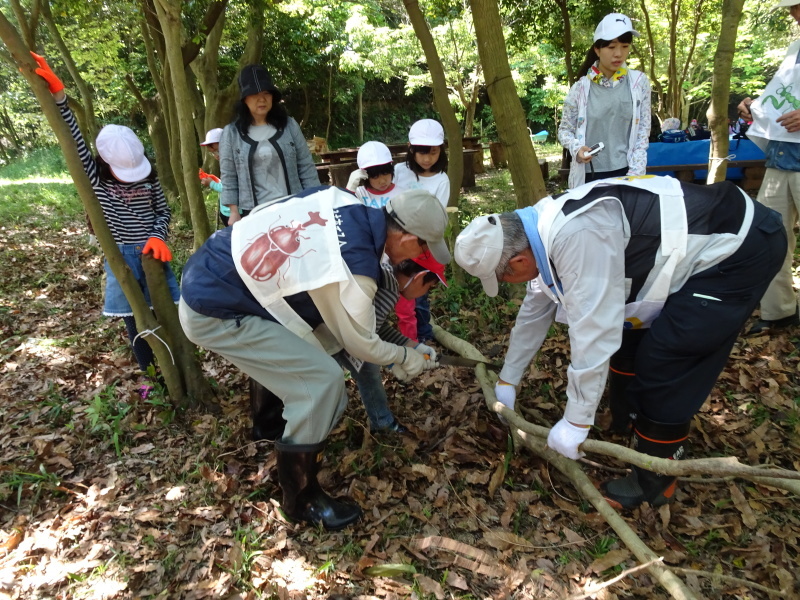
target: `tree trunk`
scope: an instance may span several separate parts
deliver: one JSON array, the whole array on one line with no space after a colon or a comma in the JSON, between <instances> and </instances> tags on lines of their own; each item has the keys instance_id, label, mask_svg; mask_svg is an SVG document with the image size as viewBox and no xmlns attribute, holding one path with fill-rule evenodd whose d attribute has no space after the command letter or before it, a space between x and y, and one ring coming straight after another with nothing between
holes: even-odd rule
<instances>
[{"instance_id":1,"label":"tree trunk","mask_svg":"<svg viewBox=\"0 0 800 600\"><path fill-rule=\"evenodd\" d=\"M514 85L508 59L498 7L496 0L470 0L473 13L479 53L500 141L504 146L517 199L517 207L530 206L547 195L545 186L540 169L533 167L539 163L529 136L525 115Z\"/></svg>"},{"instance_id":2,"label":"tree trunk","mask_svg":"<svg viewBox=\"0 0 800 600\"><path fill-rule=\"evenodd\" d=\"M53 40L77 88L84 109L83 132L88 143L93 147L99 130L94 108L92 93L79 71L65 42L52 17L49 0L41 0L42 17Z\"/></svg>"},{"instance_id":3,"label":"tree trunk","mask_svg":"<svg viewBox=\"0 0 800 600\"><path fill-rule=\"evenodd\" d=\"M459 123L449 99L445 73L433 37L417 0L403 0L416 35L423 49L431 77L436 107L441 119L448 145L448 176L450 184L450 196L448 200L448 238L452 248L455 240L460 231L458 217L458 203L463 175L463 140ZM463 283L463 272L458 268L453 269L455 282Z\"/></svg>"},{"instance_id":4,"label":"tree trunk","mask_svg":"<svg viewBox=\"0 0 800 600\"><path fill-rule=\"evenodd\" d=\"M357 110L358 132L358 139L360 144L363 144L364 140L364 133L363 110L363 89L359 89L357 96Z\"/></svg>"},{"instance_id":5,"label":"tree trunk","mask_svg":"<svg viewBox=\"0 0 800 600\"><path fill-rule=\"evenodd\" d=\"M0 38L11 53L34 93L61 146L67 165L98 241L111 268L132 308L139 332L159 330L159 325L148 305L140 286L127 266L114 240L94 191L84 169L72 136L58 109L46 84L34 71L37 67L19 34L3 14L0 10ZM153 349L159 365L171 365L171 358L166 346L152 339L146 339ZM167 382L171 400L178 407L186 405L186 398L181 385L176 385L174 378Z\"/></svg>"},{"instance_id":6,"label":"tree trunk","mask_svg":"<svg viewBox=\"0 0 800 600\"><path fill-rule=\"evenodd\" d=\"M180 389L186 396L185 406L199 406L206 410L214 410L218 408L215 399L215 394L204 374L200 364L195 358L196 348L186 337L181 327L177 310L165 279L160 261L148 256L143 259L143 265L155 315L162 328L154 333L167 342L171 361L166 363L159 362L160 370L169 389Z\"/></svg>"},{"instance_id":7,"label":"tree trunk","mask_svg":"<svg viewBox=\"0 0 800 600\"><path fill-rule=\"evenodd\" d=\"M474 127L475 115L480 88L481 70L481 66L477 64L476 68L474 81L465 113L464 124L464 132L465 137L474 137Z\"/></svg>"},{"instance_id":8,"label":"tree trunk","mask_svg":"<svg viewBox=\"0 0 800 600\"><path fill-rule=\"evenodd\" d=\"M562 41L565 58L565 64L567 79L570 88L577 79L576 75L574 71L571 58L572 52L571 25L569 12L567 4L567 0L555 0L561 14L564 26L564 33Z\"/></svg>"},{"instance_id":9,"label":"tree trunk","mask_svg":"<svg viewBox=\"0 0 800 600\"><path fill-rule=\"evenodd\" d=\"M329 67L328 95L327 114L326 136L325 134L326 140L330 140L330 133L332 121L332 93L333 66L331 65Z\"/></svg>"},{"instance_id":10,"label":"tree trunk","mask_svg":"<svg viewBox=\"0 0 800 600\"><path fill-rule=\"evenodd\" d=\"M194 249L197 250L211 234L211 229L205 206L197 173L197 138L191 109L192 105L181 47L182 32L181 13L181 2L177 0L156 0L155 4L166 47L166 62L172 86L177 127L173 124L172 129L178 133L170 139L174 157L176 146L180 151L180 162L183 187L178 180L179 186L186 190L191 216L191 220L194 236Z\"/></svg>"},{"instance_id":11,"label":"tree trunk","mask_svg":"<svg viewBox=\"0 0 800 600\"><path fill-rule=\"evenodd\" d=\"M711 136L711 148L707 180L708 184L724 180L726 176L727 160L723 160L728 154L729 148L728 111L732 65L739 23L742 15L744 0L723 0L721 25L714 60L711 100L707 115Z\"/></svg>"}]
</instances>

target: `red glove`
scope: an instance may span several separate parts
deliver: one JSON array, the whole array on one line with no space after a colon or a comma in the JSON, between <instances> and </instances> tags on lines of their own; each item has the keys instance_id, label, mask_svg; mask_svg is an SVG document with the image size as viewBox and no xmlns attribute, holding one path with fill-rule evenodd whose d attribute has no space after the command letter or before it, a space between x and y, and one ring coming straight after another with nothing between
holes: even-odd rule
<instances>
[{"instance_id":1,"label":"red glove","mask_svg":"<svg viewBox=\"0 0 800 600\"><path fill-rule=\"evenodd\" d=\"M144 254L152 252L154 258L163 262L168 262L172 260L172 254L165 242L157 237L150 237L147 242L142 252Z\"/></svg>"},{"instance_id":2,"label":"red glove","mask_svg":"<svg viewBox=\"0 0 800 600\"><path fill-rule=\"evenodd\" d=\"M45 80L49 87L49 91L53 94L62 91L65 87L61 80L54 73L47 63L45 58L31 51L31 54L39 66L39 68L35 69L35 73L37 74Z\"/></svg>"}]
</instances>

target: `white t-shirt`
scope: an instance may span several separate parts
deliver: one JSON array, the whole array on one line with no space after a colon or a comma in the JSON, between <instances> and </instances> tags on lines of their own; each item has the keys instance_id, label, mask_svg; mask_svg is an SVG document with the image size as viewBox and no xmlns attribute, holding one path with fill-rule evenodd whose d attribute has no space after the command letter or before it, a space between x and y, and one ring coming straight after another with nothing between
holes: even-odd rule
<instances>
[{"instance_id":1,"label":"white t-shirt","mask_svg":"<svg viewBox=\"0 0 800 600\"><path fill-rule=\"evenodd\" d=\"M395 165L395 174L394 181L396 186L402 190L411 189L425 189L438 199L446 209L449 200L450 192L450 184L448 176L445 172L441 172L429 177L418 176L405 164Z\"/></svg>"},{"instance_id":2,"label":"white t-shirt","mask_svg":"<svg viewBox=\"0 0 800 600\"><path fill-rule=\"evenodd\" d=\"M402 190L397 185L393 184L387 189L382 192L378 192L366 186L359 186L355 192L356 197L366 206L379 209L384 207L389 199L400 194Z\"/></svg>"}]
</instances>

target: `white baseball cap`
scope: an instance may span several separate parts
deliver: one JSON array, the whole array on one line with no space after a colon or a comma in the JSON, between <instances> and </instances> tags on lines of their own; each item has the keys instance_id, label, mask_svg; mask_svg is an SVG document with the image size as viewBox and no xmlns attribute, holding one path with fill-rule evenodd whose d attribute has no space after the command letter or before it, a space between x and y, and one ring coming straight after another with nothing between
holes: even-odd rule
<instances>
[{"instance_id":1,"label":"white baseball cap","mask_svg":"<svg viewBox=\"0 0 800 600\"><path fill-rule=\"evenodd\" d=\"M206 134L206 139L199 145L206 146L215 143L219 143L220 141L223 130L222 128L217 128L209 130Z\"/></svg>"},{"instance_id":2,"label":"white baseball cap","mask_svg":"<svg viewBox=\"0 0 800 600\"><path fill-rule=\"evenodd\" d=\"M493 297L498 294L499 285L496 274L496 270L500 262L504 243L504 236L498 213L476 217L458 236L455 243L454 256L457 263L470 274L480 279L487 296Z\"/></svg>"},{"instance_id":3,"label":"white baseball cap","mask_svg":"<svg viewBox=\"0 0 800 600\"><path fill-rule=\"evenodd\" d=\"M800 0L780 0L778 4L777 3L776 8L781 7L791 7L800 4Z\"/></svg>"},{"instance_id":4,"label":"white baseball cap","mask_svg":"<svg viewBox=\"0 0 800 600\"><path fill-rule=\"evenodd\" d=\"M410 129L409 134L409 143L415 146L441 146L444 142L444 131L442 126L438 121L431 119L423 119L414 123Z\"/></svg>"},{"instance_id":5,"label":"white baseball cap","mask_svg":"<svg viewBox=\"0 0 800 600\"><path fill-rule=\"evenodd\" d=\"M616 39L622 35L629 32L636 36L640 35L632 26L631 19L625 15L620 13L612 13L605 16L598 25L595 30L593 38L594 42L601 40L611 41Z\"/></svg>"},{"instance_id":6,"label":"white baseball cap","mask_svg":"<svg viewBox=\"0 0 800 600\"><path fill-rule=\"evenodd\" d=\"M121 181L131 183L139 181L147 177L151 172L152 168L150 163L145 156L143 145L134 132L126 126L111 124L102 128L96 139L96 147L99 155L111 168L113 175Z\"/></svg>"},{"instance_id":7,"label":"white baseball cap","mask_svg":"<svg viewBox=\"0 0 800 600\"><path fill-rule=\"evenodd\" d=\"M393 162L391 152L385 144L377 141L368 141L359 148L357 155L357 164L360 169L365 169L373 166L382 165Z\"/></svg>"}]
</instances>

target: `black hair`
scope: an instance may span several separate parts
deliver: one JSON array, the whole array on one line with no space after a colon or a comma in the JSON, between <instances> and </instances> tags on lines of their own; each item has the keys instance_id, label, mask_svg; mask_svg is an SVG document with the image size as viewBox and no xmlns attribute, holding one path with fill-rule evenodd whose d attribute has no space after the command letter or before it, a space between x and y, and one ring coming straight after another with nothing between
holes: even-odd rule
<instances>
[{"instance_id":1,"label":"black hair","mask_svg":"<svg viewBox=\"0 0 800 600\"><path fill-rule=\"evenodd\" d=\"M597 61L598 56L595 50L609 46L614 40L597 40L587 51L586 56L577 73L577 77L580 78L588 74L589 70L593 64ZM633 32L626 32L615 39L624 44L632 44L633 40Z\"/></svg>"},{"instance_id":2,"label":"black hair","mask_svg":"<svg viewBox=\"0 0 800 600\"><path fill-rule=\"evenodd\" d=\"M418 273L428 270L423 277L423 283L426 284L434 281L439 283L440 280L437 274L431 271L426 269L411 259L406 259L395 265L393 267L395 274L400 274L408 277L412 277Z\"/></svg>"},{"instance_id":3,"label":"black hair","mask_svg":"<svg viewBox=\"0 0 800 600\"><path fill-rule=\"evenodd\" d=\"M250 111L243 99L237 101L234 107L234 121L238 130L243 134L247 134L252 123L253 119ZM275 127L276 129L281 130L286 127L288 120L288 113L284 105L278 102L274 102L271 110L267 113L266 118L267 122Z\"/></svg>"},{"instance_id":4,"label":"black hair","mask_svg":"<svg viewBox=\"0 0 800 600\"><path fill-rule=\"evenodd\" d=\"M410 170L416 174L418 180L420 174L424 171L414 158L415 153L427 154L431 152L432 146L412 145L409 143L406 159L406 164ZM431 171L437 172L447 172L448 164L448 160L444 145L437 146L440 150L439 159L430 168Z\"/></svg>"},{"instance_id":5,"label":"black hair","mask_svg":"<svg viewBox=\"0 0 800 600\"><path fill-rule=\"evenodd\" d=\"M129 183L127 182L123 182L114 176L110 166L101 156L97 155L95 158L98 176L101 181L106 182ZM151 170L149 175L142 180L151 183L157 182L158 178L156 169L153 161L147 158L151 165Z\"/></svg>"},{"instance_id":6,"label":"black hair","mask_svg":"<svg viewBox=\"0 0 800 600\"><path fill-rule=\"evenodd\" d=\"M394 164L390 162L384 164L371 166L366 168L367 178L361 180L358 186L368 186L370 178L374 178L386 174L391 174L393 179L395 174L394 168Z\"/></svg>"}]
</instances>

